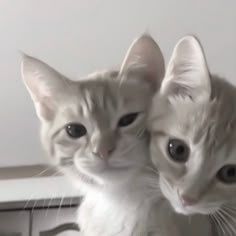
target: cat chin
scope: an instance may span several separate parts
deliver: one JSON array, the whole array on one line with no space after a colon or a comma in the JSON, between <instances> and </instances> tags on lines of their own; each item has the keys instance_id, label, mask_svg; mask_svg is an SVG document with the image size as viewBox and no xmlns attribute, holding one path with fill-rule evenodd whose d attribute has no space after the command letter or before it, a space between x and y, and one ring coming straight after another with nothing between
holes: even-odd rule
<instances>
[{"instance_id":1,"label":"cat chin","mask_svg":"<svg viewBox=\"0 0 236 236\"><path fill-rule=\"evenodd\" d=\"M78 168L74 165L69 165L71 166L63 167L59 168L62 173L66 176L70 178L73 182L76 187L78 185L79 189L81 187L81 183L82 183L89 186L98 186L99 184L94 177L85 172L79 168Z\"/></svg>"},{"instance_id":2,"label":"cat chin","mask_svg":"<svg viewBox=\"0 0 236 236\"><path fill-rule=\"evenodd\" d=\"M98 161L92 160L92 161L88 159L75 159L74 162L77 170L82 173L91 176L96 176L105 171L108 167L107 163L106 162L101 160L96 160Z\"/></svg>"},{"instance_id":3,"label":"cat chin","mask_svg":"<svg viewBox=\"0 0 236 236\"><path fill-rule=\"evenodd\" d=\"M77 178L79 178L79 180L89 185L97 185L97 181L91 176L90 176L87 174L86 174L81 171L77 169L77 173L75 174L77 174Z\"/></svg>"},{"instance_id":4,"label":"cat chin","mask_svg":"<svg viewBox=\"0 0 236 236\"><path fill-rule=\"evenodd\" d=\"M165 178L164 179L162 175L160 175L160 185L161 191L164 196L169 202L174 211L178 213L178 214L187 215L193 215L197 214L208 215L214 214L220 208L210 208L206 206L200 205L187 206L183 206L177 194L177 191L174 190Z\"/></svg>"},{"instance_id":5,"label":"cat chin","mask_svg":"<svg viewBox=\"0 0 236 236\"><path fill-rule=\"evenodd\" d=\"M173 203L172 206L174 209L178 214L187 215L193 215L194 213L186 209L179 206L175 206L177 205L173 206Z\"/></svg>"},{"instance_id":6,"label":"cat chin","mask_svg":"<svg viewBox=\"0 0 236 236\"><path fill-rule=\"evenodd\" d=\"M91 186L100 186L104 185L103 181L99 178L100 175L102 170L99 171L97 168L95 172L93 168L94 167L88 166L90 167L76 167L76 177L81 181L86 184L90 185Z\"/></svg>"},{"instance_id":7,"label":"cat chin","mask_svg":"<svg viewBox=\"0 0 236 236\"><path fill-rule=\"evenodd\" d=\"M206 215L210 215L216 213L220 208L221 207L210 208L206 206L208 205L199 205L201 204L190 206L183 206L180 200L174 199L170 197L168 197L164 194L165 197L169 200L170 204L174 210L176 212L183 215L193 215L197 214Z\"/></svg>"},{"instance_id":8,"label":"cat chin","mask_svg":"<svg viewBox=\"0 0 236 236\"><path fill-rule=\"evenodd\" d=\"M192 215L196 214L200 213L198 214L204 214L201 212L199 212L191 208L187 207L183 207L179 205L176 205L172 204L172 206L177 213L184 215Z\"/></svg>"},{"instance_id":9,"label":"cat chin","mask_svg":"<svg viewBox=\"0 0 236 236\"><path fill-rule=\"evenodd\" d=\"M179 214L186 215L193 215L198 213L196 212L195 211L192 207L186 207L181 204L181 203L176 200L171 199L173 198L167 197L164 193L164 196L168 199L171 206L172 206L173 210Z\"/></svg>"},{"instance_id":10,"label":"cat chin","mask_svg":"<svg viewBox=\"0 0 236 236\"><path fill-rule=\"evenodd\" d=\"M184 206L180 203L175 203L171 202L172 207L177 213L185 215L193 215L197 214L206 215L211 215L217 212L220 208L207 208L207 206L192 206L186 207Z\"/></svg>"},{"instance_id":11,"label":"cat chin","mask_svg":"<svg viewBox=\"0 0 236 236\"><path fill-rule=\"evenodd\" d=\"M187 215L194 215L198 214L205 215L212 215L218 211L220 209L208 209L193 207L195 208L187 208L177 207L173 207L176 212L180 214Z\"/></svg>"}]
</instances>

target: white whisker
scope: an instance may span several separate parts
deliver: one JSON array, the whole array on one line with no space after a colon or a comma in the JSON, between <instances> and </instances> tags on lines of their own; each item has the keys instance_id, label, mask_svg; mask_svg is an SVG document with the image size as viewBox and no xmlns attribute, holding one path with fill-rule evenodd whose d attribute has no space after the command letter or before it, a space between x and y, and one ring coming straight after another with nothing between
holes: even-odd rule
<instances>
[{"instance_id":1,"label":"white whisker","mask_svg":"<svg viewBox=\"0 0 236 236\"><path fill-rule=\"evenodd\" d=\"M231 233L230 232L228 228L226 223L228 222L226 221L224 216L221 211L220 209L218 212L219 219L220 217L222 224L223 225L226 233L225 233L226 236L227 234L226 235L227 232Z\"/></svg>"},{"instance_id":2,"label":"white whisker","mask_svg":"<svg viewBox=\"0 0 236 236\"><path fill-rule=\"evenodd\" d=\"M61 210L65 196L65 194L63 194L60 202L58 208L56 218L57 220L59 216L59 213Z\"/></svg>"},{"instance_id":3,"label":"white whisker","mask_svg":"<svg viewBox=\"0 0 236 236\"><path fill-rule=\"evenodd\" d=\"M225 232L220 219L219 218L217 213L216 213L211 216L215 219L217 230L217 231L220 230L225 236Z\"/></svg>"},{"instance_id":4,"label":"white whisker","mask_svg":"<svg viewBox=\"0 0 236 236\"><path fill-rule=\"evenodd\" d=\"M46 168L37 174L33 176L30 177L33 178L39 177L44 174L48 171L53 169L56 167L52 166L49 166L51 167Z\"/></svg>"},{"instance_id":5,"label":"white whisker","mask_svg":"<svg viewBox=\"0 0 236 236\"><path fill-rule=\"evenodd\" d=\"M234 236L236 234L236 230L232 225L230 222L230 220L236 221L235 220L230 213L227 212L227 210L222 208L220 211L221 211L222 215L225 215L228 219L228 221L225 217L225 222L226 220L227 224L231 230L231 231L233 234Z\"/></svg>"},{"instance_id":6,"label":"white whisker","mask_svg":"<svg viewBox=\"0 0 236 236\"><path fill-rule=\"evenodd\" d=\"M48 204L48 205L45 212L45 217L47 217L48 212L51 206L52 202L54 198L54 197L53 193L52 196L49 201Z\"/></svg>"}]
</instances>

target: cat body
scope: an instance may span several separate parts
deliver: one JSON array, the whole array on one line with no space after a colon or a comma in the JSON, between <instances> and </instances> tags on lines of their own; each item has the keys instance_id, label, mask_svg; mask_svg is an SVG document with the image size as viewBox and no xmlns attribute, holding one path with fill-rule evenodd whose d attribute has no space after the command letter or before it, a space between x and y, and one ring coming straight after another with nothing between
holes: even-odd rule
<instances>
[{"instance_id":1,"label":"cat body","mask_svg":"<svg viewBox=\"0 0 236 236\"><path fill-rule=\"evenodd\" d=\"M68 176L84 195L78 214L78 222L83 236L185 236L195 233L199 235L209 235L210 226L206 220L202 218L194 217L190 220L173 212L169 204L161 195L157 184L154 180L155 172L150 161L148 148L149 136L146 131L146 120L147 112L153 96L160 86L164 73L164 61L160 49L152 38L148 35L144 35L132 44L126 56L119 72L111 71L96 73L78 81L71 81L41 61L25 55L22 66L22 73L25 84L34 102L37 114L41 122L41 139L44 147L52 163L63 173Z\"/></svg>"},{"instance_id":2,"label":"cat body","mask_svg":"<svg viewBox=\"0 0 236 236\"><path fill-rule=\"evenodd\" d=\"M80 208L79 217L79 222L82 226L84 230L84 235L88 236L97 235L112 236L110 235L127 236L189 236L187 235L196 236L213 236L211 226L208 220L204 217L198 215L198 216L187 217L174 213L172 208L164 198L161 198L157 201L151 201L148 198L138 199L134 201L133 198L124 200L120 195L118 199L114 199L113 193L112 196L96 193L91 200L91 196L86 198Z\"/></svg>"},{"instance_id":3,"label":"cat body","mask_svg":"<svg viewBox=\"0 0 236 236\"><path fill-rule=\"evenodd\" d=\"M142 178L144 176L144 172L136 172L137 175L132 178L125 183L125 186L120 186L123 188L110 189L112 190L107 189L98 191L92 191L87 194L84 199L79 210L78 221L84 235L102 235L106 236L117 235L122 235L126 236L135 235L139 236L148 235L152 228L151 217L150 211L153 206L154 199L151 199L150 192ZM141 182L138 183L139 179Z\"/></svg>"}]
</instances>

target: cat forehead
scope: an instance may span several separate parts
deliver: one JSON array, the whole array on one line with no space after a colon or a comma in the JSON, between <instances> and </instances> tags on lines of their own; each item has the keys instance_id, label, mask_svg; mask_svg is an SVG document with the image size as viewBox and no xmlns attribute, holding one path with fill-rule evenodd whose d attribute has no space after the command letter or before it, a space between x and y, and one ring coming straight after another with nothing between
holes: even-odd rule
<instances>
[{"instance_id":1,"label":"cat forehead","mask_svg":"<svg viewBox=\"0 0 236 236\"><path fill-rule=\"evenodd\" d=\"M182 113L177 122L179 122L179 127L178 125L174 127L177 137L182 139L192 146L194 153L199 153L194 151L200 151L203 159L210 161L207 163L210 163L220 167L224 163L232 164L236 163L236 148L235 144L236 136L236 116L230 112L229 107L225 108L225 104L222 103L214 99L211 103L207 104L197 107L192 106L192 112L186 113Z\"/></svg>"},{"instance_id":2,"label":"cat forehead","mask_svg":"<svg viewBox=\"0 0 236 236\"><path fill-rule=\"evenodd\" d=\"M190 99L175 98L168 102L160 96L156 97L154 105L151 112L150 125L151 131L159 131L160 129L169 135L178 138L182 138L195 144L199 143L200 141L205 140L205 145L216 147L216 146L220 147L222 145L230 146L234 142L236 135L236 97L235 88L227 83L222 82L222 80L216 80L213 85L213 95L211 101L200 103L196 103Z\"/></svg>"},{"instance_id":3,"label":"cat forehead","mask_svg":"<svg viewBox=\"0 0 236 236\"><path fill-rule=\"evenodd\" d=\"M214 99L211 103L207 104L196 105L192 103L189 103L189 109L181 109L181 105L179 103L179 108L172 109L167 113L163 113L164 117L160 115L159 121L153 123L151 128L153 132L157 131L165 135L166 140L173 138L181 139L189 145L193 151L194 155L201 155L204 160L209 160L209 163L214 163L218 166L221 166L222 162L232 163L230 164L236 163L236 148L235 144L236 136L236 117L233 118L232 113L230 113L230 109L225 109L225 105ZM155 142L158 142L159 136L152 135L156 138Z\"/></svg>"},{"instance_id":4,"label":"cat forehead","mask_svg":"<svg viewBox=\"0 0 236 236\"><path fill-rule=\"evenodd\" d=\"M145 97L149 98L150 94L148 86L143 81L132 79L124 79L118 75L113 77L105 76L101 77L97 76L87 80L83 81L83 83L79 83L79 89L82 96L95 101L94 102L100 103L101 106L105 102L111 102L114 106L116 102L117 103L122 103L123 105L134 102L144 99L145 101ZM101 104L101 99L103 103Z\"/></svg>"},{"instance_id":5,"label":"cat forehead","mask_svg":"<svg viewBox=\"0 0 236 236\"><path fill-rule=\"evenodd\" d=\"M117 111L125 109L129 110L131 109L139 111L147 107L147 102L151 95L150 89L146 84L139 80L133 79L124 79L115 72L103 72L101 73L95 73L84 79L74 82L71 90L65 95L66 99L62 101L62 105L63 113L69 116L79 114L98 114L102 112L107 114L111 114Z\"/></svg>"},{"instance_id":6,"label":"cat forehead","mask_svg":"<svg viewBox=\"0 0 236 236\"><path fill-rule=\"evenodd\" d=\"M209 102L204 104L195 104L190 102L187 106L183 104L175 104L174 110L172 110L172 117L170 118L172 121L171 127L169 129L171 134L173 134L181 138L186 139L195 145L200 145L204 146L205 150L209 152L210 150L214 153L219 150L223 148L228 152L233 151L236 137L236 112L235 105L236 99L230 102L226 102L224 98L220 96L216 96L214 99ZM165 124L168 125L168 120Z\"/></svg>"}]
</instances>

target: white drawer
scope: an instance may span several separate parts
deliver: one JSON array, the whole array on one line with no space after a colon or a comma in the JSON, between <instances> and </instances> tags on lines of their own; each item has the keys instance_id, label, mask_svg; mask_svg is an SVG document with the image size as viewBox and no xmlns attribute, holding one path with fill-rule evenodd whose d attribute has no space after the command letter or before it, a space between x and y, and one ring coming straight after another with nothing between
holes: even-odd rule
<instances>
[{"instance_id":1,"label":"white drawer","mask_svg":"<svg viewBox=\"0 0 236 236\"><path fill-rule=\"evenodd\" d=\"M78 236L79 234L77 230L76 232L77 224L76 225L77 206L72 208L51 209L47 210L35 210L33 213L33 225L32 230L33 228L32 236Z\"/></svg>"},{"instance_id":2,"label":"white drawer","mask_svg":"<svg viewBox=\"0 0 236 236\"><path fill-rule=\"evenodd\" d=\"M28 211L16 211L6 212L2 211L4 212L0 212L0 235L3 236L27 236L29 235L30 221L30 212Z\"/></svg>"}]
</instances>

